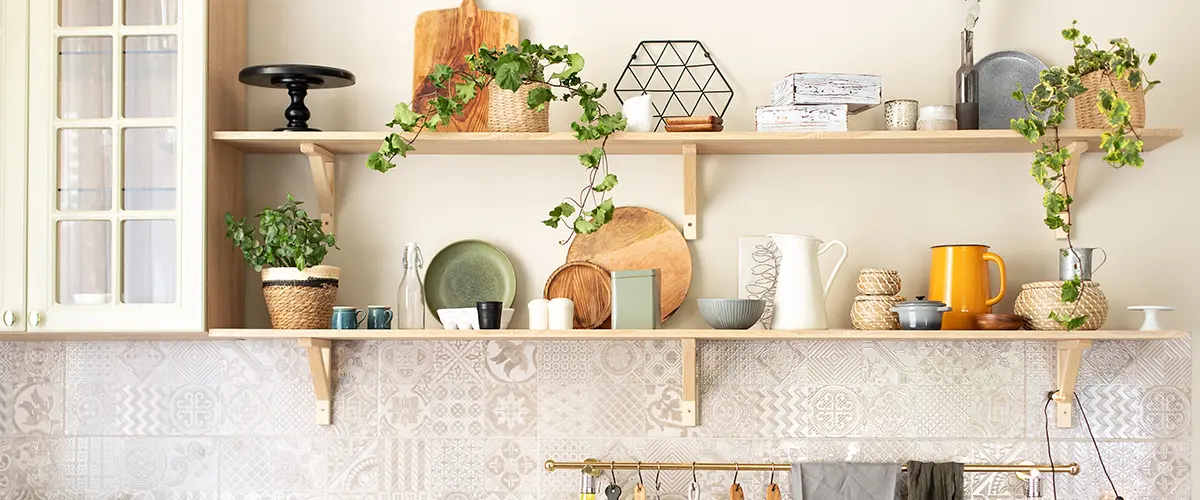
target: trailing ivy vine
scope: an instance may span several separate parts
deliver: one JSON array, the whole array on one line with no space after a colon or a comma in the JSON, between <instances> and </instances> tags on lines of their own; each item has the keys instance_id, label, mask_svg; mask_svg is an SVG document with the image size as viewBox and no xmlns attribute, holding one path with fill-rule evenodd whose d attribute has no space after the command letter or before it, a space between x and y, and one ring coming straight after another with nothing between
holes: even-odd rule
<instances>
[{"instance_id":1,"label":"trailing ivy vine","mask_svg":"<svg viewBox=\"0 0 1200 500\"><path fill-rule=\"evenodd\" d=\"M368 157L367 167L384 173L396 166L392 161L416 149L415 143L423 130L433 131L450 122L453 116L462 114L465 105L474 99L480 91L494 81L500 89L516 92L524 84L547 84L530 89L527 100L530 109L543 110L554 100L577 100L582 109L581 118L570 125L575 136L580 142L600 141L599 146L593 147L578 156L578 161L587 171L588 181L577 196L565 198L551 210L543 224L553 228L565 226L572 230L571 235L592 233L611 220L614 206L609 194L618 184L618 177L610 172L605 148L608 137L626 127L626 120L619 112L610 114L600 101L607 91L607 84L596 85L580 78L586 62L580 54L570 52L566 46L545 46L525 40L518 46L510 45L501 51L482 46L477 53L466 56L467 70L458 70L446 65L437 65L429 77L439 94L430 101L424 114L414 111L408 103L396 103L392 120L386 124L390 128L399 128L404 134L390 133L377 151ZM546 77L547 67L561 65L561 70Z\"/></svg>"},{"instance_id":2,"label":"trailing ivy vine","mask_svg":"<svg viewBox=\"0 0 1200 500\"><path fill-rule=\"evenodd\" d=\"M1067 167L1072 160L1070 151L1063 147L1059 132L1069 102L1089 90L1081 83L1081 76L1100 70L1111 88L1120 88L1118 82L1123 82L1134 88L1146 93L1161 82L1148 80L1141 68L1142 57L1125 38L1112 38L1108 49L1101 49L1091 36L1081 33L1075 20L1071 27L1060 32L1064 39L1073 43L1074 63L1066 68L1052 67L1040 73L1039 83L1026 94L1019 86L1012 97L1024 104L1030 116L1011 120L1011 127L1032 143L1040 143L1040 148L1035 151L1030 173L1044 190L1042 203L1045 209L1045 225L1051 229L1061 229L1067 236L1067 251L1075 252L1071 237L1070 211L1073 200L1065 190L1067 183ZM1110 128L1102 134L1101 145L1105 161L1114 168L1129 166L1140 168L1143 164L1142 153L1144 144L1130 120L1130 104L1111 89L1100 89L1098 107L1106 118ZM1061 289L1061 300L1066 303L1078 302L1082 292L1082 281L1077 271L1074 279L1064 282ZM1088 320L1087 315L1063 314L1056 312L1049 317L1068 330L1077 330ZM1152 53L1145 60L1147 67L1155 62L1157 55ZM1089 111L1076 109L1076 113Z\"/></svg>"}]
</instances>

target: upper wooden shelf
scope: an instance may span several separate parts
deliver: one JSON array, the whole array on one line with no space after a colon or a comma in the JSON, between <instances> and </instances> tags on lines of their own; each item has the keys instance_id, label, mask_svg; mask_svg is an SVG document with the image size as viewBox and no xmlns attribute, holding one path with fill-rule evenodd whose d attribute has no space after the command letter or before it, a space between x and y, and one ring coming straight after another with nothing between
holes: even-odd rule
<instances>
[{"instance_id":1,"label":"upper wooden shelf","mask_svg":"<svg viewBox=\"0 0 1200 500\"><path fill-rule=\"evenodd\" d=\"M1158 340L1184 338L1188 332L1174 330L1152 331L1120 330L1063 332L1059 331L989 331L977 330L955 331L927 331L899 330L877 331L839 330L723 330L701 329L615 330L574 330L552 331L516 330L286 330L261 329L213 329L208 334L214 338L253 339L284 339L311 338L331 340L544 340L551 341L574 340L680 340L685 339L708 340L925 340L948 341L984 340L1025 341L1102 340Z\"/></svg>"},{"instance_id":2,"label":"upper wooden shelf","mask_svg":"<svg viewBox=\"0 0 1200 500\"><path fill-rule=\"evenodd\" d=\"M814 132L616 133L608 140L607 151L612 154L679 155L685 145L695 145L698 154L715 155L841 154L922 154L1031 152L1034 146L1012 130L956 130L952 131L880 131ZM584 151L584 147L569 133L425 133L420 136L413 154L505 155L575 155ZM248 153L299 153L301 144L314 144L333 154L367 154L377 151L387 131L319 132L225 131L213 133L213 139ZM1144 151L1151 151L1183 136L1182 129L1144 129L1138 132L1145 142ZM1063 144L1086 142L1092 151L1100 150L1101 130L1061 130L1060 135Z\"/></svg>"}]
</instances>

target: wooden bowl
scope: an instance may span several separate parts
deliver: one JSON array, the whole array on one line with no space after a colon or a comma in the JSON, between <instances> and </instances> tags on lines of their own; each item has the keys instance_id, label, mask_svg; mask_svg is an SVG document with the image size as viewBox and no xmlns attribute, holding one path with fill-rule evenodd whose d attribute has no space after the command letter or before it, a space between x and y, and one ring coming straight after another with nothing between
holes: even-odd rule
<instances>
[{"instance_id":1,"label":"wooden bowl","mask_svg":"<svg viewBox=\"0 0 1200 500\"><path fill-rule=\"evenodd\" d=\"M1022 327L1023 319L1020 315L1006 314L988 313L990 314L980 314L975 316L975 322L977 327L982 330L1018 330Z\"/></svg>"}]
</instances>

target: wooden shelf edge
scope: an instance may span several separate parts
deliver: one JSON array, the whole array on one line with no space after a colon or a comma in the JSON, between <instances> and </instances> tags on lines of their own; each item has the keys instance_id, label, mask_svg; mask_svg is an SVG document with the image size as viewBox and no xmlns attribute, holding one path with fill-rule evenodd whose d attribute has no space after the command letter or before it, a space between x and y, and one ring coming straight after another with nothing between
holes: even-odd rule
<instances>
[{"instance_id":1,"label":"wooden shelf edge","mask_svg":"<svg viewBox=\"0 0 1200 500\"><path fill-rule=\"evenodd\" d=\"M607 151L612 154L678 155L685 144L695 144L700 155L843 154L949 154L1030 152L1035 148L1012 130L954 130L947 131L762 132L678 133L617 133L608 140ZM430 132L422 135L412 154L562 155L579 153L585 149L569 132L536 133L446 133ZM302 143L315 144L335 154L368 154L377 150L381 141L390 131L284 132L262 131L218 131L213 133L212 139L247 153L298 154ZM1175 127L1139 130L1147 152L1183 137L1184 131ZM1062 141L1088 143L1093 151L1099 150L1102 130L1080 129L1063 129L1060 134Z\"/></svg>"},{"instance_id":2,"label":"wooden shelf edge","mask_svg":"<svg viewBox=\"0 0 1200 500\"><path fill-rule=\"evenodd\" d=\"M287 339L310 338L334 340L536 340L554 341L561 340L670 340L694 339L701 340L906 340L958 341L975 340L1012 341L1121 340L1161 340L1187 338L1188 332L1180 330L1146 331L1128 330L1108 330L1080 332L1026 331L873 331L839 330L788 331L770 330L713 330L709 329L669 330L578 330L552 331L514 330L465 331L461 330L284 330L262 329L214 329L209 332L209 337L217 339Z\"/></svg>"},{"instance_id":3,"label":"wooden shelf edge","mask_svg":"<svg viewBox=\"0 0 1200 500\"><path fill-rule=\"evenodd\" d=\"M55 333L31 332L0 332L0 342L7 341L135 341L150 340L173 341L186 340L190 341L201 340L212 340L211 336L205 332L92 332L88 333L80 332L59 332Z\"/></svg>"}]
</instances>

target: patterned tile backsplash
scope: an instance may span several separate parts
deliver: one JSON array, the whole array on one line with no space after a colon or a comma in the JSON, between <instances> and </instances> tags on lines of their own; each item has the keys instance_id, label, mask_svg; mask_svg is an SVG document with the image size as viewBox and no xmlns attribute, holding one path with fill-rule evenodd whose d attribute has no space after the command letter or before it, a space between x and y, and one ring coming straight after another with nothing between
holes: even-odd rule
<instances>
[{"instance_id":1,"label":"patterned tile backsplash","mask_svg":"<svg viewBox=\"0 0 1200 500\"><path fill-rule=\"evenodd\" d=\"M0 499L379 500L576 499L579 480L577 472L544 472L542 461L586 459L756 462L954 460L979 463L1046 462L1044 396L1054 385L1054 344L1034 342L702 342L699 349L700 427L681 427L680 346L673 342L343 342L335 350L334 426L313 424L313 392L303 351L293 343L280 341L202 342L0 343ZM1145 342L1097 342L1085 355L1077 390L1115 484L1125 499L1191 499L1191 353L1189 340ZM1050 428L1055 462L1080 462L1083 474L1056 478L1059 499L1095 499L1107 485L1077 409L1073 429ZM1023 483L1010 474L967 474L968 499L1023 498ZM683 500L692 474L666 471L660 477L663 500ZM706 498L724 498L731 476L726 473L698 473ZM744 473L739 478L750 497L762 497L769 475ZM616 473L630 499L637 473ZM651 485L658 474L647 469L642 476Z\"/></svg>"}]
</instances>

